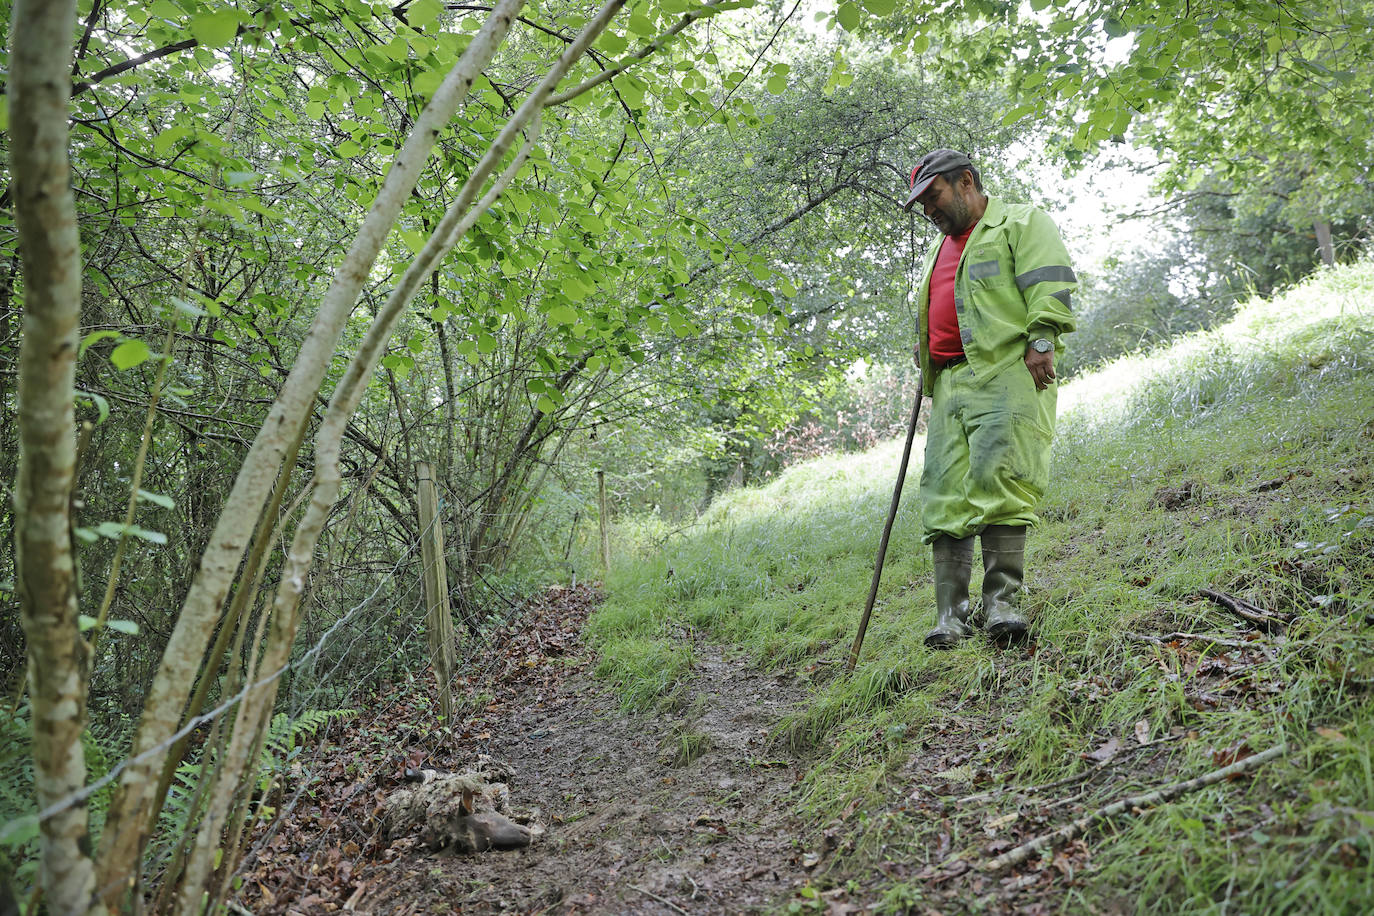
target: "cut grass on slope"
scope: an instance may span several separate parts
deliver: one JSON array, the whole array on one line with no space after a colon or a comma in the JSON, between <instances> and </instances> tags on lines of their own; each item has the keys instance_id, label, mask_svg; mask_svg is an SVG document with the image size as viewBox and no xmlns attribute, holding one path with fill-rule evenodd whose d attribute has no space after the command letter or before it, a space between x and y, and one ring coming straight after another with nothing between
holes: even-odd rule
<instances>
[{"instance_id":1,"label":"cut grass on slope","mask_svg":"<svg viewBox=\"0 0 1374 916\"><path fill-rule=\"evenodd\" d=\"M815 683L811 698L779 735L812 756L800 803L820 823L849 811L847 837L818 881L883 899L892 911L924 906L993 911L1037 901L1077 911L1196 912L1351 912L1374 895L1374 521L1374 263L1325 272L1274 302L1252 302L1228 325L1114 364L1064 387L1053 483L1029 542L1027 607L1038 638L1029 649L998 652L979 637L941 654L921 645L932 618L929 553L918 544L911 491L897 522L879 599L857 672L841 674L866 591L901 444L795 467L772 484L720 498L697 527L664 544L643 546L612 572L607 605L592 619L605 675L618 681L628 702L647 706L689 671L630 660L673 656L687 629L744 648L769 667L793 670ZM1283 741L1288 751L1246 780L1216 784L1134 817L1095 824L1085 836L1021 866L1006 880L977 870L991 857L1111 801L1208 771ZM1198 593L1206 587L1295 620L1283 632L1262 634Z\"/></svg>"}]
</instances>

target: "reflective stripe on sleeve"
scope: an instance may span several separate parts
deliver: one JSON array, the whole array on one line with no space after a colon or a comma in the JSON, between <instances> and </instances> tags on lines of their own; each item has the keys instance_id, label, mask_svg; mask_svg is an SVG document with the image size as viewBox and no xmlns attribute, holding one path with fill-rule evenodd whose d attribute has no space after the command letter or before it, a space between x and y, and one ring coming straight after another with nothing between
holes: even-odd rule
<instances>
[{"instance_id":1,"label":"reflective stripe on sleeve","mask_svg":"<svg viewBox=\"0 0 1374 916\"><path fill-rule=\"evenodd\" d=\"M1019 275L1014 279L1018 288L1023 291L1033 285L1043 282L1056 282L1077 283L1075 272L1069 266L1056 266L1039 267Z\"/></svg>"}]
</instances>

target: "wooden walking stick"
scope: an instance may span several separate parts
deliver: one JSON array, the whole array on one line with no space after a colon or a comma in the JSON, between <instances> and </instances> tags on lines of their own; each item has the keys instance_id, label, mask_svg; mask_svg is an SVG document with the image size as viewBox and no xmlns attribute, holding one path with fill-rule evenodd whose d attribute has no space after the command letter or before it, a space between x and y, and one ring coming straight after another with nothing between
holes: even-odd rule
<instances>
[{"instance_id":1,"label":"wooden walking stick","mask_svg":"<svg viewBox=\"0 0 1374 916\"><path fill-rule=\"evenodd\" d=\"M922 406L924 385L922 373L918 373L917 396L906 434L904 449L885 525L882 533L867 601L849 657L846 670L852 672L860 653L880 582L891 531L897 512L910 457L919 414Z\"/></svg>"}]
</instances>

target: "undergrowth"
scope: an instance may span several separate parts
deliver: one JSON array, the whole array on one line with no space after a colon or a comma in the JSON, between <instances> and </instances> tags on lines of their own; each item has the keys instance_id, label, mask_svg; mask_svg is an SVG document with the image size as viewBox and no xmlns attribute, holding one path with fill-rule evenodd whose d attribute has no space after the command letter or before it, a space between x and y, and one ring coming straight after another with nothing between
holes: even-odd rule
<instances>
[{"instance_id":1,"label":"undergrowth","mask_svg":"<svg viewBox=\"0 0 1374 916\"><path fill-rule=\"evenodd\" d=\"M950 862L977 861L1102 803L1204 772L1283 742L1286 752L1248 779L1209 786L1134 817L1100 823L1073 847L1031 862L1022 879L1070 912L1349 912L1374 895L1374 471L1374 263L1324 272L1276 301L1250 303L1227 325L1115 363L1064 386L1055 456L1055 480L1028 543L1027 607L1037 636L1030 649L997 651L979 637L941 654L921 644L933 616L929 558L915 531L913 470L858 670L844 675L897 465L899 443L798 465L764 488L735 491L718 500L695 527L662 543L622 528L622 560L608 578L609 602L591 621L604 675L617 682L628 705L646 708L670 695L690 670L690 633L742 647L763 665L809 678L814 690L777 736L813 761L799 791L799 807L818 824L851 810L855 828L818 883L868 880L893 911L937 904L952 887L968 889L967 909L995 909L996 882L949 877ZM1262 634L1199 594L1207 588L1293 620L1283 633Z\"/></svg>"}]
</instances>

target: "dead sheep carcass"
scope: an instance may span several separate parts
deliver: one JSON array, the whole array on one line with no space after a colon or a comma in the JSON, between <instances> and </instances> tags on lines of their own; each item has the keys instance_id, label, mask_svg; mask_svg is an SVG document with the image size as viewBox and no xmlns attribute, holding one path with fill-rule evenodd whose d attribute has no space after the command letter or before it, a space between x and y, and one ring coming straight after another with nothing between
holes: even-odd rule
<instances>
[{"instance_id":1,"label":"dead sheep carcass","mask_svg":"<svg viewBox=\"0 0 1374 916\"><path fill-rule=\"evenodd\" d=\"M418 830L420 841L433 850L450 849L461 854L521 848L529 845L541 831L529 818L520 818L522 824L508 815L509 790L505 782L488 781L490 769L484 767L475 772L441 774L433 770L421 770L414 777L420 785L398 790L385 799L379 813L382 826L388 838L393 839Z\"/></svg>"}]
</instances>

